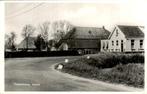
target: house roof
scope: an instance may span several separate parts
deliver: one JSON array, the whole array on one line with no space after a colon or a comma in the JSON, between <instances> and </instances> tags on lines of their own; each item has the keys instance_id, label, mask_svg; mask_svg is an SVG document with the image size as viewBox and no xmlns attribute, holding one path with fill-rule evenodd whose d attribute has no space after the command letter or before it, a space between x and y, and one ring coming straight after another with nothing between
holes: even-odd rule
<instances>
[{"instance_id":1,"label":"house roof","mask_svg":"<svg viewBox=\"0 0 147 94\"><path fill-rule=\"evenodd\" d=\"M69 32L65 35L64 39L72 38L79 39L107 39L110 33L109 31L103 28L89 27L75 27L74 29Z\"/></svg>"},{"instance_id":2,"label":"house roof","mask_svg":"<svg viewBox=\"0 0 147 94\"><path fill-rule=\"evenodd\" d=\"M29 37L28 40L28 49L32 49L36 48L34 44L35 38L36 37ZM26 38L25 39L21 41L21 43L16 47L19 48L24 48L22 49L27 48L26 41L27 41Z\"/></svg>"},{"instance_id":3,"label":"house roof","mask_svg":"<svg viewBox=\"0 0 147 94\"><path fill-rule=\"evenodd\" d=\"M59 43L60 46L63 42L67 41L65 42L68 43L70 49L71 48L99 48L100 42L99 40L102 39L107 39L110 33L110 32L103 28L87 27L75 27L75 28L67 33L63 39L64 40L60 40ZM71 39L73 40L70 40Z\"/></svg>"},{"instance_id":4,"label":"house roof","mask_svg":"<svg viewBox=\"0 0 147 94\"><path fill-rule=\"evenodd\" d=\"M137 26L128 26L122 25L118 25L118 28L122 31L126 38L144 38L144 34L142 30Z\"/></svg>"}]
</instances>

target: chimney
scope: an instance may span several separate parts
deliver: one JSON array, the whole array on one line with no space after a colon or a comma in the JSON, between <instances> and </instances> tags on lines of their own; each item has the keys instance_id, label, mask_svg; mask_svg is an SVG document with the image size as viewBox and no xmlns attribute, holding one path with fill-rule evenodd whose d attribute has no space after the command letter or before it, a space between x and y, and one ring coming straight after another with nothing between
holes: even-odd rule
<instances>
[{"instance_id":1,"label":"chimney","mask_svg":"<svg viewBox=\"0 0 147 94\"><path fill-rule=\"evenodd\" d=\"M103 26L102 27L105 31L105 26Z\"/></svg>"}]
</instances>

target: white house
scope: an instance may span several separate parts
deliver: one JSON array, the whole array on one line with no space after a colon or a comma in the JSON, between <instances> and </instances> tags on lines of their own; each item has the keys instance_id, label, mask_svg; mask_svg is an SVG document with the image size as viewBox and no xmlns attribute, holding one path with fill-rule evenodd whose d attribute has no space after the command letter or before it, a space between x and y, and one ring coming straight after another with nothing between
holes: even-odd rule
<instances>
[{"instance_id":1,"label":"white house","mask_svg":"<svg viewBox=\"0 0 147 94\"><path fill-rule=\"evenodd\" d=\"M131 26L121 25L117 25L114 29L109 36L107 40L101 40L101 51L114 52L144 52L144 33L142 27L136 26Z\"/></svg>"}]
</instances>

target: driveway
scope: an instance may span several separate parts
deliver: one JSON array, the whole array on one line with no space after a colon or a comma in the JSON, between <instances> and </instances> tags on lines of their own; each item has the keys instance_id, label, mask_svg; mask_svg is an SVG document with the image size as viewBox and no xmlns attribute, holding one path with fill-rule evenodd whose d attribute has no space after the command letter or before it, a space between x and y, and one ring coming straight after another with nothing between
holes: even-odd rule
<instances>
[{"instance_id":1,"label":"driveway","mask_svg":"<svg viewBox=\"0 0 147 94\"><path fill-rule=\"evenodd\" d=\"M80 56L71 56L69 57L49 57L31 58L10 58L5 60L5 90L8 91L141 91L142 89L135 88L122 85L118 85L106 83L101 81L97 81L79 77L64 73L62 73L54 69L54 65L64 61L65 59L69 59L69 61L74 60L80 58Z\"/></svg>"}]
</instances>

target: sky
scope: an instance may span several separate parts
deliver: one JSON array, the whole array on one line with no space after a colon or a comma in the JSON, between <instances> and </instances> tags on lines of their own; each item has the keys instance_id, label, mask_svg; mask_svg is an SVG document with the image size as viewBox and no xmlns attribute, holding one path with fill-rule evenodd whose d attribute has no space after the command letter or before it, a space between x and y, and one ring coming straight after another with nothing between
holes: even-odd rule
<instances>
[{"instance_id":1,"label":"sky","mask_svg":"<svg viewBox=\"0 0 147 94\"><path fill-rule=\"evenodd\" d=\"M135 25L144 26L145 24L146 12L144 11L146 7L144 3L139 2L135 2L115 3L79 3L81 2L73 3L30 3L26 3L22 2L16 3L12 2L14 3L6 3L5 6L5 26L6 34L11 32L13 31L17 34L17 38L16 43L18 44L23 39L21 36L22 28L27 24L31 24L36 27L40 24L46 21L52 22L60 20L64 20L68 21L75 26L94 27L101 27L103 26L110 31L112 31L115 25ZM49 37L51 37L53 33L51 31ZM37 33L39 31L35 31L37 35Z\"/></svg>"}]
</instances>

